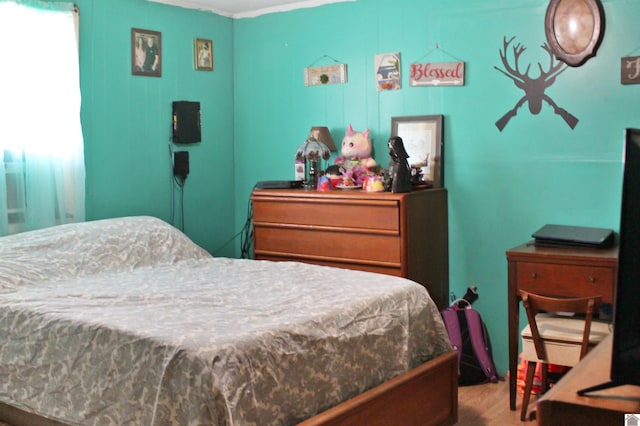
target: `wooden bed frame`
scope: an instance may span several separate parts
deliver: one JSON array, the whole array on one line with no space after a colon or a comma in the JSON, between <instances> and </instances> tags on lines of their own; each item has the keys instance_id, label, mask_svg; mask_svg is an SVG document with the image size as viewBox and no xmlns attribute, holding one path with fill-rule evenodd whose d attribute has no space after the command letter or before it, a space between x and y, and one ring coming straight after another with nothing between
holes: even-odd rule
<instances>
[{"instance_id":1,"label":"wooden bed frame","mask_svg":"<svg viewBox=\"0 0 640 426\"><path fill-rule=\"evenodd\" d=\"M421 365L415 368L303 422L298 426L341 426L352 425L385 426L396 424L405 426L452 425L457 422L458 408L458 375L457 352L451 351ZM62 423L28 413L6 404L0 403L0 421L8 423L13 426L63 426Z\"/></svg>"},{"instance_id":2,"label":"wooden bed frame","mask_svg":"<svg viewBox=\"0 0 640 426\"><path fill-rule=\"evenodd\" d=\"M336 426L359 425L376 426L401 425L405 426L452 425L457 422L458 408L458 359L456 351L451 351L421 365L378 386L338 405L303 422L298 426Z\"/></svg>"}]
</instances>

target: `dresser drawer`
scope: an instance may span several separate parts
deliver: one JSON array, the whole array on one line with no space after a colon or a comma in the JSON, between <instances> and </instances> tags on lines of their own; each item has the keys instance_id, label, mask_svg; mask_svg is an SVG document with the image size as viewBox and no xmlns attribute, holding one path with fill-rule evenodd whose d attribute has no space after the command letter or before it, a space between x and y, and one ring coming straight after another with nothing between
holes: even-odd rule
<instances>
[{"instance_id":1,"label":"dresser drawer","mask_svg":"<svg viewBox=\"0 0 640 426\"><path fill-rule=\"evenodd\" d=\"M253 214L254 222L259 223L285 224L298 225L309 227L333 227L381 230L390 232L399 233L400 229L400 217L399 206L396 201L386 201L373 203L360 200L326 200L322 203L312 202L302 199L298 200L294 199L284 201L280 200L271 201L266 199L253 200Z\"/></svg>"},{"instance_id":2,"label":"dresser drawer","mask_svg":"<svg viewBox=\"0 0 640 426\"><path fill-rule=\"evenodd\" d=\"M263 226L256 226L254 230L255 238L255 257L279 255L287 256L291 258L302 257L324 259L376 262L392 265L399 268L401 264L401 240L398 236L370 234L351 233Z\"/></svg>"},{"instance_id":3,"label":"dresser drawer","mask_svg":"<svg viewBox=\"0 0 640 426\"><path fill-rule=\"evenodd\" d=\"M284 256L280 255L261 255L256 258L260 260L281 261L293 261L293 260L305 263L348 269L379 273L394 276L403 277L402 271L400 265L385 264L379 263L345 259L329 258L331 259L323 259L315 257L293 257L288 254Z\"/></svg>"},{"instance_id":4,"label":"dresser drawer","mask_svg":"<svg viewBox=\"0 0 640 426\"><path fill-rule=\"evenodd\" d=\"M601 295L606 302L613 302L614 276L615 272L614 268L529 262L518 262L517 267L517 276L518 288L526 291L553 296L567 296L578 297L596 295Z\"/></svg>"}]
</instances>

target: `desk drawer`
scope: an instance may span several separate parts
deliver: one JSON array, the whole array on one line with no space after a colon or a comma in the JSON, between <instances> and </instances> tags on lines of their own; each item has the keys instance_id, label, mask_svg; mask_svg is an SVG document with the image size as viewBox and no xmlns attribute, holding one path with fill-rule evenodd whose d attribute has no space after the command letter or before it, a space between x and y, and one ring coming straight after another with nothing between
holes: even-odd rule
<instances>
[{"instance_id":1,"label":"desk drawer","mask_svg":"<svg viewBox=\"0 0 640 426\"><path fill-rule=\"evenodd\" d=\"M572 265L519 262L517 266L517 276L518 288L527 291L554 296L569 296L578 297L596 295L601 295L605 302L613 303L613 293L615 278L615 268Z\"/></svg>"}]
</instances>

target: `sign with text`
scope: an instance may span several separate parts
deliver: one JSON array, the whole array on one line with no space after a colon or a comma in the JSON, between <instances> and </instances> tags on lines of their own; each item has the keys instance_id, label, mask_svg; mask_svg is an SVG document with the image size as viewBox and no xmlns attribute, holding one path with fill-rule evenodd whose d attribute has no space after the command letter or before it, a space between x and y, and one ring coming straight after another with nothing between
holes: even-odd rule
<instances>
[{"instance_id":1,"label":"sign with text","mask_svg":"<svg viewBox=\"0 0 640 426\"><path fill-rule=\"evenodd\" d=\"M326 66L310 67L304 68L304 86L310 86L346 83L347 81L347 64L336 64L334 65Z\"/></svg>"},{"instance_id":2,"label":"sign with text","mask_svg":"<svg viewBox=\"0 0 640 426\"><path fill-rule=\"evenodd\" d=\"M640 84L640 56L633 57L625 57L621 59L621 84Z\"/></svg>"},{"instance_id":3,"label":"sign with text","mask_svg":"<svg viewBox=\"0 0 640 426\"><path fill-rule=\"evenodd\" d=\"M464 85L464 62L443 62L421 63L415 63L411 64L410 83L411 86L460 86Z\"/></svg>"}]
</instances>

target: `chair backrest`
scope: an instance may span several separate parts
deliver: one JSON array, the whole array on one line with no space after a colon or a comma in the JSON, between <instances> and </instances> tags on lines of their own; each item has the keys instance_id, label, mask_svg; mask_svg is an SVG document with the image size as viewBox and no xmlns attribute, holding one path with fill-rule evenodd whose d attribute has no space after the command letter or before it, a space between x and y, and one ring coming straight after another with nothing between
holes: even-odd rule
<instances>
[{"instance_id":1,"label":"chair backrest","mask_svg":"<svg viewBox=\"0 0 640 426\"><path fill-rule=\"evenodd\" d=\"M536 320L536 314L544 312L552 313L561 312L572 312L578 314L584 314L584 329L582 339L580 354L580 360L586 355L588 349L590 337L592 320L594 312L598 312L601 301L601 296L596 296L576 298L559 298L539 295L521 290L519 291L527 316L533 341L538 359L543 360L547 359L546 351L539 330Z\"/></svg>"}]
</instances>

